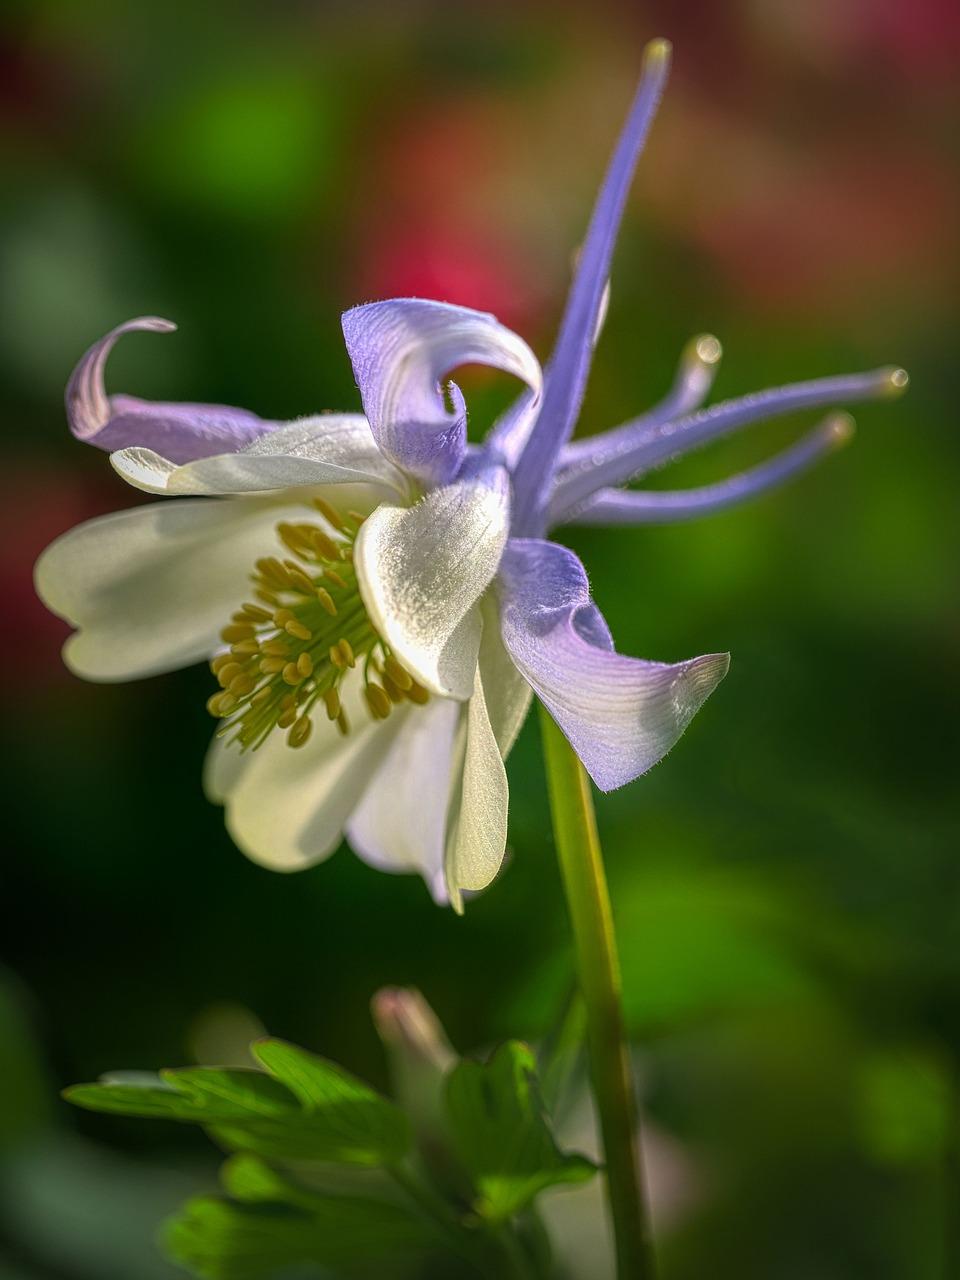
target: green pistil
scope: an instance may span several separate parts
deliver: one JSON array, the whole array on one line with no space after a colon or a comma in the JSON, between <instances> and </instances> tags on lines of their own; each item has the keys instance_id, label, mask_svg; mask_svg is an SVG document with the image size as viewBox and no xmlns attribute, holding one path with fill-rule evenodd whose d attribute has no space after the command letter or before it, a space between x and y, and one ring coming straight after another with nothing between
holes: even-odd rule
<instances>
[{"instance_id":1,"label":"green pistil","mask_svg":"<svg viewBox=\"0 0 960 1280\"><path fill-rule=\"evenodd\" d=\"M224 722L219 732L247 749L257 749L276 727L287 731L287 744L296 748L308 742L313 727L312 714L320 709L345 735L350 730L341 702L341 686L351 670L358 667L366 705L373 719L386 719L394 705L406 700L422 705L428 693L410 677L375 630L362 603L352 558L353 544L364 517L354 512L343 514L319 497L314 502L333 534L312 523L279 523L277 533L294 558L265 557L257 561L252 578L256 603L244 603L220 634L229 649L215 657L210 665L222 688L206 703L211 713Z\"/></svg>"}]
</instances>

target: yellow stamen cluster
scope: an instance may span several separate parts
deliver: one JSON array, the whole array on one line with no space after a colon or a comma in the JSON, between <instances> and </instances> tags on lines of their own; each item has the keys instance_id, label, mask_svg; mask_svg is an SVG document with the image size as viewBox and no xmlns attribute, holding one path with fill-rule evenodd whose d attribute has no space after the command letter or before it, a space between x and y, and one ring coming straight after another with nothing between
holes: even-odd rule
<instances>
[{"instance_id":1,"label":"yellow stamen cluster","mask_svg":"<svg viewBox=\"0 0 960 1280\"><path fill-rule=\"evenodd\" d=\"M221 687L207 702L208 711L225 722L220 732L250 750L261 745L275 727L286 730L289 746L301 747L311 738L313 713L318 704L344 735L350 730L341 702L341 686L348 673L358 667L366 706L373 719L387 719L394 705L406 701L423 705L429 694L405 670L375 630L361 601L352 557L353 543L365 517L355 511L343 514L323 498L313 500L329 531L314 523L279 523L276 532L292 558L265 557L257 561L252 577L255 601L243 604L219 634L226 648L209 664Z\"/></svg>"}]
</instances>

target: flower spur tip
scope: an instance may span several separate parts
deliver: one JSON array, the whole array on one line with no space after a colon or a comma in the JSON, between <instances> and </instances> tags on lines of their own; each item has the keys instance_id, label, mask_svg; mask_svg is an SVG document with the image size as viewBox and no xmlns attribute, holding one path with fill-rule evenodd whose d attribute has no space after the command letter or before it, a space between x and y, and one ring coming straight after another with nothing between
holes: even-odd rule
<instances>
[{"instance_id":1,"label":"flower spur tip","mask_svg":"<svg viewBox=\"0 0 960 1280\"><path fill-rule=\"evenodd\" d=\"M841 448L850 442L856 433L856 422L852 415L842 411L828 416L822 424L821 431L824 440L831 448Z\"/></svg>"},{"instance_id":2,"label":"flower spur tip","mask_svg":"<svg viewBox=\"0 0 960 1280\"><path fill-rule=\"evenodd\" d=\"M175 332L178 328L177 323L161 317L153 316L146 316L136 318L130 322L130 326L135 326L140 329L148 330L158 332Z\"/></svg>"},{"instance_id":3,"label":"flower spur tip","mask_svg":"<svg viewBox=\"0 0 960 1280\"><path fill-rule=\"evenodd\" d=\"M884 371L885 377L884 381L883 392L891 398L896 398L904 394L909 387L910 379L908 372L903 367L892 367Z\"/></svg>"},{"instance_id":4,"label":"flower spur tip","mask_svg":"<svg viewBox=\"0 0 960 1280\"><path fill-rule=\"evenodd\" d=\"M720 340L714 335L708 333L699 335L691 340L684 353L684 359L691 363L696 362L708 367L718 365L723 355L723 349Z\"/></svg>"},{"instance_id":5,"label":"flower spur tip","mask_svg":"<svg viewBox=\"0 0 960 1280\"><path fill-rule=\"evenodd\" d=\"M668 65L672 55L672 45L670 41L664 38L656 38L647 43L644 50L644 70L655 70Z\"/></svg>"}]
</instances>

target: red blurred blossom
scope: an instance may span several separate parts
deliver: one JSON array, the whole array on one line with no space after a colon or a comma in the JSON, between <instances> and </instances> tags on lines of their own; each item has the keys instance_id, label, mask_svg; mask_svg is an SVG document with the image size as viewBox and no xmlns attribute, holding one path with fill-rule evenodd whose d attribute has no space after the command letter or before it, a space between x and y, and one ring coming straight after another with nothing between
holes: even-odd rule
<instances>
[{"instance_id":1,"label":"red blurred blossom","mask_svg":"<svg viewBox=\"0 0 960 1280\"><path fill-rule=\"evenodd\" d=\"M517 245L495 231L484 232L465 226L448 226L427 218L419 222L372 226L365 242L357 279L358 296L365 298L417 296L455 303L494 313L503 323L521 332L529 331L539 312L543 297L529 278L528 268Z\"/></svg>"},{"instance_id":2,"label":"red blurred blossom","mask_svg":"<svg viewBox=\"0 0 960 1280\"><path fill-rule=\"evenodd\" d=\"M815 56L834 65L841 63L852 72L869 70L910 80L914 90L923 83L945 82L956 78L960 53L960 8L954 0L807 0L801 6L782 0L770 6L766 1L763 8L754 3L754 22L796 56L799 46L809 58Z\"/></svg>"},{"instance_id":3,"label":"red blurred blossom","mask_svg":"<svg viewBox=\"0 0 960 1280\"><path fill-rule=\"evenodd\" d=\"M880 304L908 312L913 301L927 309L950 305L950 277L957 264L955 229L960 201L957 185L936 154L920 146L893 151L889 138L839 137L801 146L750 130L734 117L723 119L688 102L686 111L666 115L656 142L655 178L642 174L638 196L644 207L655 210L670 235L687 238L707 256L715 270L728 280L731 294L767 311L842 316Z\"/></svg>"},{"instance_id":4,"label":"red blurred blossom","mask_svg":"<svg viewBox=\"0 0 960 1280\"><path fill-rule=\"evenodd\" d=\"M458 102L415 101L385 133L379 152L368 156L368 187L361 192L355 217L356 267L350 290L356 297L424 296L492 312L507 325L527 334L536 327L548 300L542 282L545 274L537 269L538 247L517 216L518 199L508 189L516 169L501 146L506 128L502 104L483 96Z\"/></svg>"}]
</instances>

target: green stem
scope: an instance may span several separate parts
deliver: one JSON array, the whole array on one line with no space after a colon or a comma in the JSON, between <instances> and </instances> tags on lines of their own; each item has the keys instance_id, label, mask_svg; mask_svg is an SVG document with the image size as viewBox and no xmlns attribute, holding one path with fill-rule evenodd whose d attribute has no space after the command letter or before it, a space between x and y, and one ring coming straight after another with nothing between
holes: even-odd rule
<instances>
[{"instance_id":1,"label":"green stem","mask_svg":"<svg viewBox=\"0 0 960 1280\"><path fill-rule=\"evenodd\" d=\"M608 1196L614 1231L618 1280L654 1280L655 1264L638 1155L639 1135L621 1001L621 983L611 909L589 780L575 753L546 710L541 705L541 727L552 818L560 869L574 936L579 981L586 1007L587 1039L592 1082L600 1124L605 1159Z\"/></svg>"}]
</instances>

